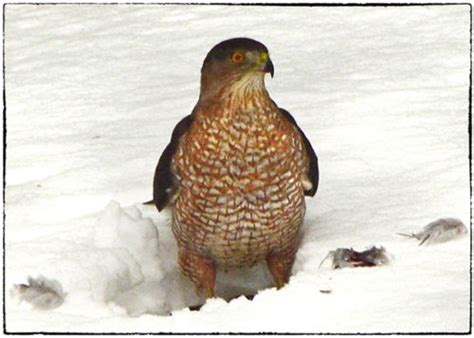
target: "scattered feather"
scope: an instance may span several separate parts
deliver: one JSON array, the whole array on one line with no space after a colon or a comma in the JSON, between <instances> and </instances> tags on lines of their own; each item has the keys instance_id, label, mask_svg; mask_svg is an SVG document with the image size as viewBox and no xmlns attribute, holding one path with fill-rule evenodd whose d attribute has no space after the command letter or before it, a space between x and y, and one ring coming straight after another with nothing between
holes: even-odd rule
<instances>
[{"instance_id":1,"label":"scattered feather","mask_svg":"<svg viewBox=\"0 0 474 338\"><path fill-rule=\"evenodd\" d=\"M348 267L352 268L359 267L367 267L380 266L385 265L389 263L389 259L386 252L384 247L377 248L375 246L367 250L360 252L356 251L353 249L343 248L339 248L333 251L330 251L326 257L323 260L320 265L321 266L327 258L332 258L332 268L335 269Z\"/></svg>"},{"instance_id":2,"label":"scattered feather","mask_svg":"<svg viewBox=\"0 0 474 338\"><path fill-rule=\"evenodd\" d=\"M40 275L36 278L28 277L27 284L16 284L14 285L11 293L13 297L18 299L20 302L25 301L31 304L36 308L44 310L50 310L59 307L64 301L66 295L63 291L61 284L57 281L52 279L48 279Z\"/></svg>"},{"instance_id":3,"label":"scattered feather","mask_svg":"<svg viewBox=\"0 0 474 338\"><path fill-rule=\"evenodd\" d=\"M442 218L437 220L430 223L424 227L422 231L415 233L398 233L399 235L404 236L410 238L414 238L420 241L419 245L427 244L426 245L441 243L460 238L468 233L467 228L461 220L454 218Z\"/></svg>"}]
</instances>

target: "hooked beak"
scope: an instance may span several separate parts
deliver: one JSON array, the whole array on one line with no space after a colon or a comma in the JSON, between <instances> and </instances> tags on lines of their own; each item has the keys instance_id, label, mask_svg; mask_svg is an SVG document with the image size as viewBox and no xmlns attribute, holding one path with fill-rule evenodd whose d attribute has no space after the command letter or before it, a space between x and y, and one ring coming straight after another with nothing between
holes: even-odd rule
<instances>
[{"instance_id":1,"label":"hooked beak","mask_svg":"<svg viewBox=\"0 0 474 338\"><path fill-rule=\"evenodd\" d=\"M274 67L272 61L268 58L261 66L261 71L265 73L270 73L271 77L273 78L274 74Z\"/></svg>"}]
</instances>

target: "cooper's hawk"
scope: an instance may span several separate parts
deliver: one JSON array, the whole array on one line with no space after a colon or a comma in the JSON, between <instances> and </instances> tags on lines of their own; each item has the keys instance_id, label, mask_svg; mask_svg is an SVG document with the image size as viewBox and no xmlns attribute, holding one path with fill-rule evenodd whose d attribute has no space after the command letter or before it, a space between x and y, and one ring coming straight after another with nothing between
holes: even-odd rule
<instances>
[{"instance_id":1,"label":"cooper's hawk","mask_svg":"<svg viewBox=\"0 0 474 338\"><path fill-rule=\"evenodd\" d=\"M167 207L172 207L172 227L179 249L178 261L181 271L194 282L198 290L205 290L208 297L213 297L217 268L224 269L252 265L261 260L265 260L278 288L288 282L299 241L299 232L305 213L304 195L314 196L318 186L318 159L310 143L291 115L273 102L265 88L264 79L265 72L273 75L274 69L266 47L259 42L246 38L236 38L221 42L211 49L204 61L201 72L201 88L199 100L191 114L182 119L174 129L170 142L162 153L156 169L154 180L154 202L159 211Z\"/></svg>"}]
</instances>

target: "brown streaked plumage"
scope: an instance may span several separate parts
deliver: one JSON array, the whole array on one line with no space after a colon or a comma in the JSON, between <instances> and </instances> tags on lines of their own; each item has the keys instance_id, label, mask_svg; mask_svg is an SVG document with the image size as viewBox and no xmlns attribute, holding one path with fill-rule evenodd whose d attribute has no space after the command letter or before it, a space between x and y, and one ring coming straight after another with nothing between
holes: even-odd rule
<instances>
[{"instance_id":1,"label":"brown streaked plumage","mask_svg":"<svg viewBox=\"0 0 474 338\"><path fill-rule=\"evenodd\" d=\"M277 286L281 287L288 281L299 242L299 232L305 213L304 195L314 196L318 185L318 165L316 155L309 141L288 112L279 108L271 99L264 85L264 73L273 73L273 66L265 46L257 41L245 38L238 38L224 41L212 48L205 59L201 73L201 90L199 100L192 113L180 121L173 132L171 140L162 154L156 169L154 183L154 201L159 211L168 206L172 208L173 221L172 228L179 247L178 261L182 272L194 282L198 290L205 290L208 297L213 296L217 269L228 269L244 266L250 266L265 259Z\"/></svg>"}]
</instances>

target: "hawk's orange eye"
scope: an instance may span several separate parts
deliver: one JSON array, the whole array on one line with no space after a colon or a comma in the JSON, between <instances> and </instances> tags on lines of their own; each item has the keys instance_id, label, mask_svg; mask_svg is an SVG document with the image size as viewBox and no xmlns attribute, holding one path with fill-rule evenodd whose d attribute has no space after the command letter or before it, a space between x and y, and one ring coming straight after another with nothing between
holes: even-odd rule
<instances>
[{"instance_id":1,"label":"hawk's orange eye","mask_svg":"<svg viewBox=\"0 0 474 338\"><path fill-rule=\"evenodd\" d=\"M239 52L234 52L232 55L231 59L233 63L238 64L239 64L243 63L245 58L243 54Z\"/></svg>"}]
</instances>

